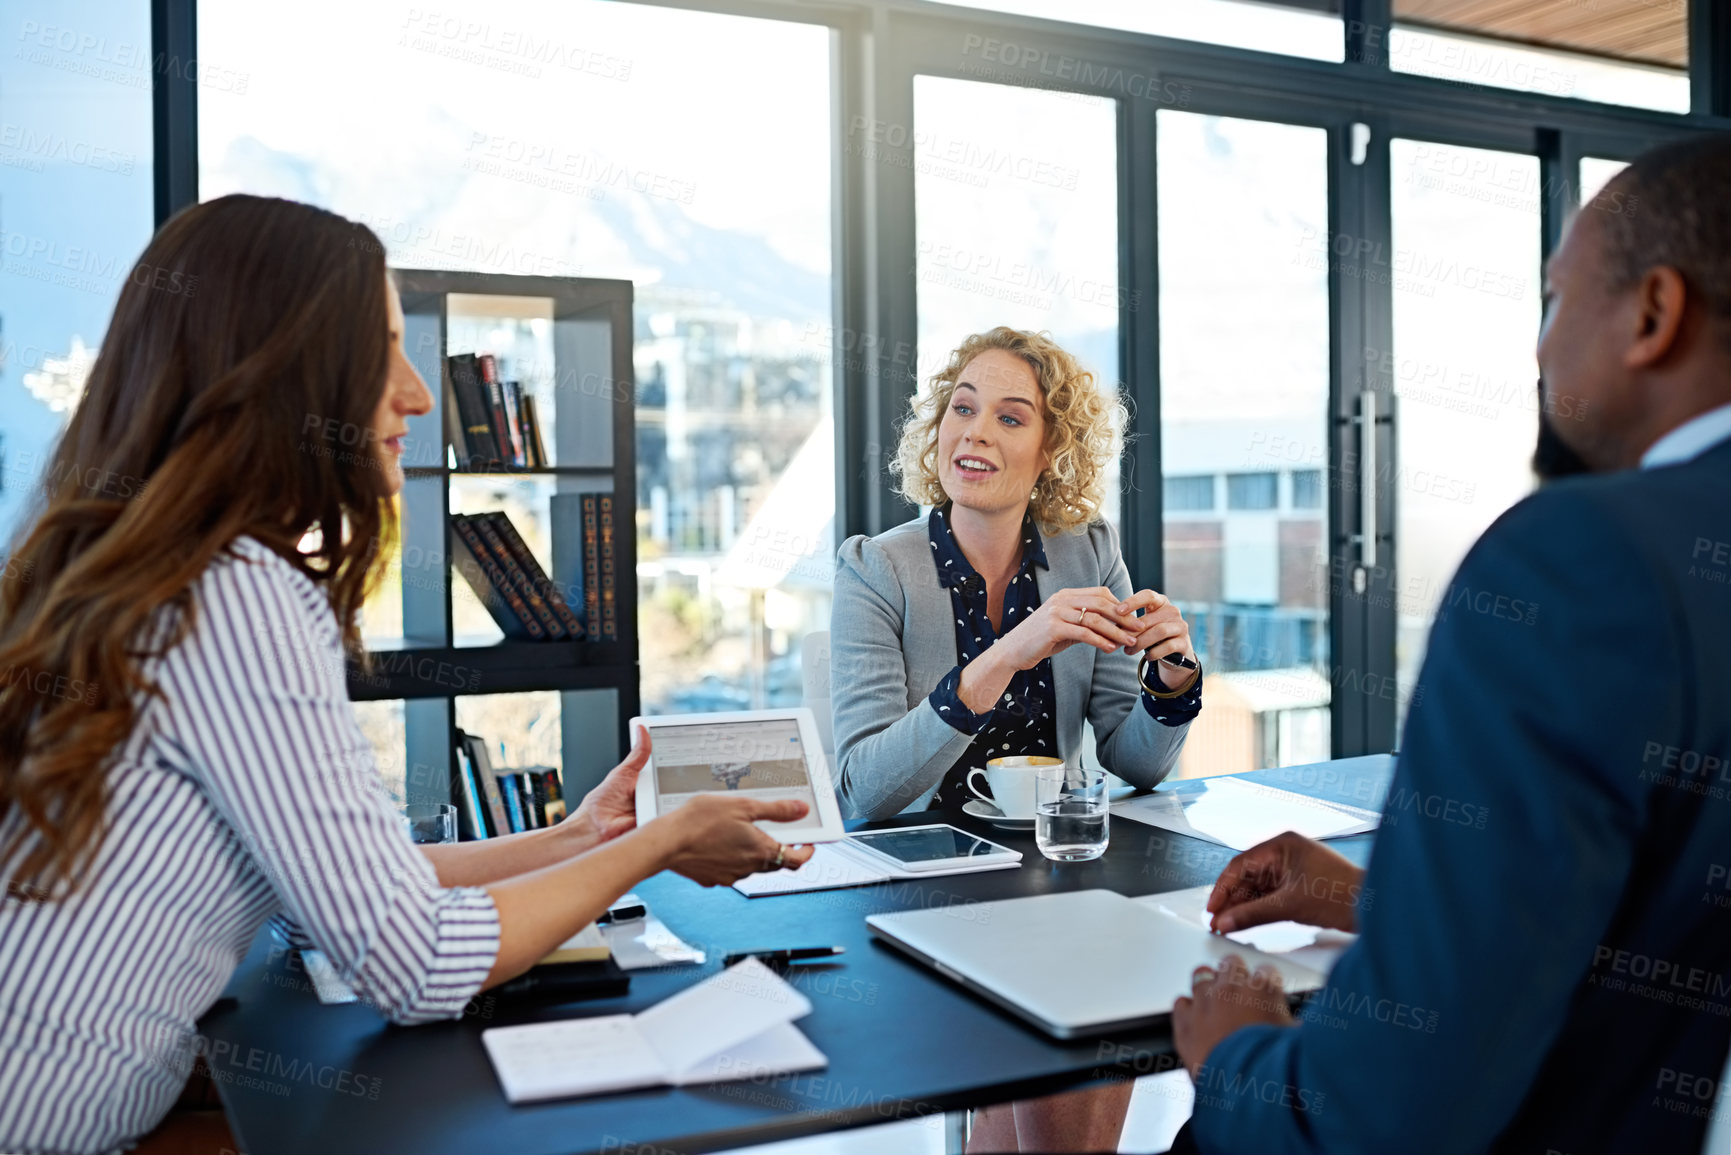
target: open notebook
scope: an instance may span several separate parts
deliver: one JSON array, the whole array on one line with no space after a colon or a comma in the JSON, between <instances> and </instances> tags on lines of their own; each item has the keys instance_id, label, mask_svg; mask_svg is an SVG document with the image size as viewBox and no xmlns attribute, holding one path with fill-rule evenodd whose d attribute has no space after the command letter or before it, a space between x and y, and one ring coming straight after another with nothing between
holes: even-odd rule
<instances>
[{"instance_id":1,"label":"open notebook","mask_svg":"<svg viewBox=\"0 0 1731 1155\"><path fill-rule=\"evenodd\" d=\"M514 1103L614 1092L663 1085L678 1086L761 1077L824 1068L828 1060L792 1023L813 1009L807 998L756 959L749 959L636 1015L616 1015L493 1028L482 1032L482 1040L508 1099Z\"/></svg>"}]
</instances>

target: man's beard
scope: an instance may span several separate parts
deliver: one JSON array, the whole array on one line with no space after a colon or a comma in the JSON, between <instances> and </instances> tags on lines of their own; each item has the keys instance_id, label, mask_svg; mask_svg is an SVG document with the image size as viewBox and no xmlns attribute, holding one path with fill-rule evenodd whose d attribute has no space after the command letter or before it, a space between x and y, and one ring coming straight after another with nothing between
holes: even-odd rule
<instances>
[{"instance_id":1,"label":"man's beard","mask_svg":"<svg viewBox=\"0 0 1731 1155\"><path fill-rule=\"evenodd\" d=\"M1541 377L1538 383L1538 437L1531 464L1533 470L1542 483L1570 476L1591 472L1591 467L1557 435L1548 417L1545 383Z\"/></svg>"}]
</instances>

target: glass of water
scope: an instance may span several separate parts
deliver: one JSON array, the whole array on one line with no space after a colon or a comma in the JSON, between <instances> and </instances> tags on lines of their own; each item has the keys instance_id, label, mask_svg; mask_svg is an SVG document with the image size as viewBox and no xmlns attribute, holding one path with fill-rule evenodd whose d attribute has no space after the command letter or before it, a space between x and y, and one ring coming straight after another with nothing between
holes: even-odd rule
<instances>
[{"instance_id":1,"label":"glass of water","mask_svg":"<svg viewBox=\"0 0 1731 1155\"><path fill-rule=\"evenodd\" d=\"M416 844L438 844L453 843L457 842L456 811L454 805L446 803L411 804L402 808L401 814L412 841Z\"/></svg>"},{"instance_id":2,"label":"glass of water","mask_svg":"<svg viewBox=\"0 0 1731 1155\"><path fill-rule=\"evenodd\" d=\"M1101 856L1109 844L1107 776L1103 770L1059 766L1039 769L1036 780L1035 835L1038 848L1047 859L1060 862L1092 860Z\"/></svg>"}]
</instances>

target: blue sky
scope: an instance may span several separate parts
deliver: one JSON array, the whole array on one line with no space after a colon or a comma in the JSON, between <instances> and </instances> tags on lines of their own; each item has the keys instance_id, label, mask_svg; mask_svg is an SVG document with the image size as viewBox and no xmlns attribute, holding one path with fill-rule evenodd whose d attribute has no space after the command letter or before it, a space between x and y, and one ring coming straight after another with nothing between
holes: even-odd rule
<instances>
[{"instance_id":1,"label":"blue sky","mask_svg":"<svg viewBox=\"0 0 1731 1155\"><path fill-rule=\"evenodd\" d=\"M135 0L0 0L0 291L0 345L6 357L0 372L0 429L6 461L0 500L0 541L10 537L23 507L25 493L63 421L26 390L23 375L40 368L43 358L64 356L75 334L92 347L99 345L124 275L149 238L152 221L148 2Z\"/></svg>"}]
</instances>

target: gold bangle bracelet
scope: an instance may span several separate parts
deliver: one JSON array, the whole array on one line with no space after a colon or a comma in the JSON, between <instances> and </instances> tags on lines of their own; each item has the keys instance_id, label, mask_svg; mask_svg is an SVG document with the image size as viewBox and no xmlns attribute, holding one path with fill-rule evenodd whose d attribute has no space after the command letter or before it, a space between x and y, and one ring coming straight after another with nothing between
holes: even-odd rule
<instances>
[{"instance_id":1,"label":"gold bangle bracelet","mask_svg":"<svg viewBox=\"0 0 1731 1155\"><path fill-rule=\"evenodd\" d=\"M1138 670L1138 681L1142 689L1158 699L1167 699L1181 696L1189 691L1201 676L1202 669L1200 661L1187 680L1180 687L1171 690L1157 689L1150 685L1145 672L1151 663L1145 650L1140 659Z\"/></svg>"}]
</instances>

